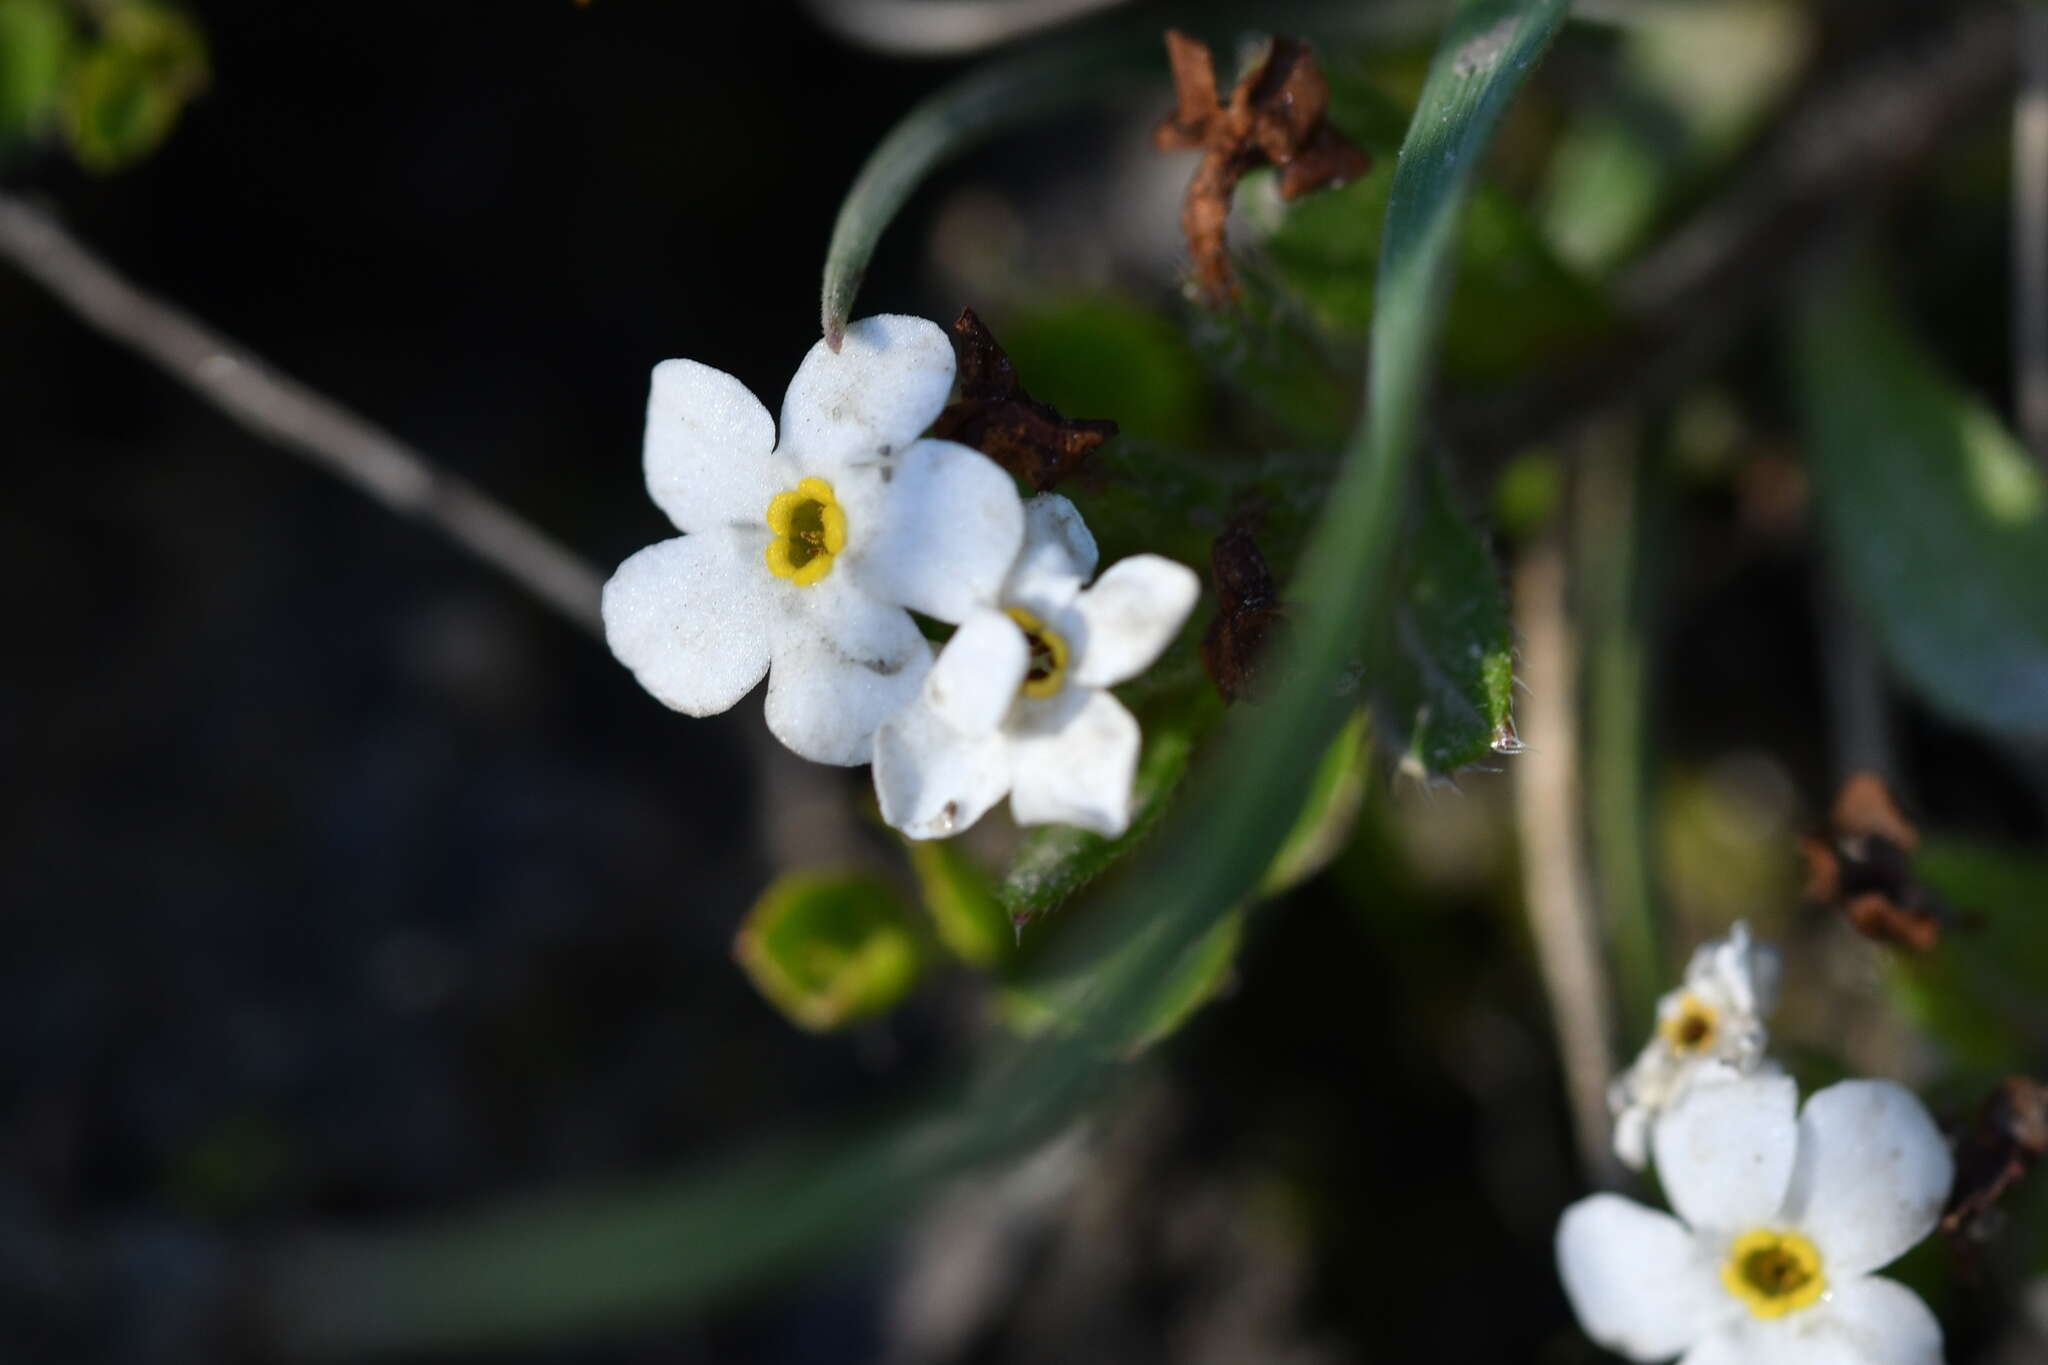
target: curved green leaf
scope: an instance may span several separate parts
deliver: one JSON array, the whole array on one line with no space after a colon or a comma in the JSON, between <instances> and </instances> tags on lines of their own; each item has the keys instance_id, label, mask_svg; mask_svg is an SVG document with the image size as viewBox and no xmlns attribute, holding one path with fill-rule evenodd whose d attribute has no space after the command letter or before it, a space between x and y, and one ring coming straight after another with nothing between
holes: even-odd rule
<instances>
[{"instance_id":1,"label":"curved green leaf","mask_svg":"<svg viewBox=\"0 0 2048 1365\"><path fill-rule=\"evenodd\" d=\"M284 1325L286 1350L331 1358L494 1342L532 1343L596 1325L699 1307L763 1275L885 1224L941 1180L1047 1134L1105 1079L1104 1045L1141 1034L1202 944L1257 886L1293 824L1330 740L1354 705L1342 681L1375 615L1435 357L1455 226L1476 164L1505 105L1565 17L1568 0L1494 0L1465 7L1447 32L1418 106L1392 187L1375 323L1369 419L1348 445L1344 469L1290 591L1303 605L1269 704L1235 715L1175 816L1042 968L1049 980L1077 961L1104 964L1075 1006L1075 1030L989 1055L964 1102L894 1127L643 1188L371 1241L304 1243L274 1260L269 1319Z\"/></svg>"},{"instance_id":2,"label":"curved green leaf","mask_svg":"<svg viewBox=\"0 0 2048 1365\"><path fill-rule=\"evenodd\" d=\"M921 966L919 943L901 896L887 883L867 873L802 870L781 876L761 895L744 920L734 942L735 957L761 994L794 1023L814 1031L831 1030L884 1013L900 1002L915 983Z\"/></svg>"},{"instance_id":3,"label":"curved green leaf","mask_svg":"<svg viewBox=\"0 0 2048 1365\"><path fill-rule=\"evenodd\" d=\"M1092 100L1127 85L1133 74L1155 69L1158 36L1148 30L1043 50L984 67L919 104L884 139L864 163L838 213L828 247L821 295L821 325L825 338L836 349L850 315L851 307L881 234L919 184L940 165L985 140L1032 117Z\"/></svg>"},{"instance_id":4,"label":"curved green leaf","mask_svg":"<svg viewBox=\"0 0 2048 1365\"><path fill-rule=\"evenodd\" d=\"M1815 295L1797 316L1797 358L1811 439L1811 463L1836 572L1898 672L1943 713L1994 735L2048 737L2048 487L2023 449L1983 405L1957 389L1913 343L1893 308L1866 278L1844 276Z\"/></svg>"}]
</instances>

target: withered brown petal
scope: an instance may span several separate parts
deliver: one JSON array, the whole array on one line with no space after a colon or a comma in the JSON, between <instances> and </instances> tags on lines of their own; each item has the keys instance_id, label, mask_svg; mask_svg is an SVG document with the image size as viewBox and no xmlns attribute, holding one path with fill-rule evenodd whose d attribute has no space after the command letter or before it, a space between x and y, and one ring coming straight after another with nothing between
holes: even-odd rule
<instances>
[{"instance_id":1,"label":"withered brown petal","mask_svg":"<svg viewBox=\"0 0 2048 1365\"><path fill-rule=\"evenodd\" d=\"M1067 419L1051 406L1032 399L1025 391L1006 353L971 308L964 308L950 330L954 348L960 397L946 407L932 427L932 435L978 449L1037 491L1046 491L1079 470L1100 446L1117 433L1116 422L1099 419Z\"/></svg>"}]
</instances>

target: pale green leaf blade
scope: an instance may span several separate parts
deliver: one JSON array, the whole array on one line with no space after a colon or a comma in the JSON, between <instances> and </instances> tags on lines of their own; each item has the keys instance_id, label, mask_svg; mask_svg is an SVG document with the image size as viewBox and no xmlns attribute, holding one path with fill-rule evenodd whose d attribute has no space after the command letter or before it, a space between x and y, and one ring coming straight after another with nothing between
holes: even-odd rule
<instances>
[{"instance_id":1,"label":"pale green leaf blade","mask_svg":"<svg viewBox=\"0 0 2048 1365\"><path fill-rule=\"evenodd\" d=\"M2048 738L2048 486L2023 449L1983 405L1957 388L1910 339L1896 313L1867 279L1847 275L1828 284L1798 314L1796 348L1820 508L1837 575L1895 667L1937 710L1993 735Z\"/></svg>"}]
</instances>

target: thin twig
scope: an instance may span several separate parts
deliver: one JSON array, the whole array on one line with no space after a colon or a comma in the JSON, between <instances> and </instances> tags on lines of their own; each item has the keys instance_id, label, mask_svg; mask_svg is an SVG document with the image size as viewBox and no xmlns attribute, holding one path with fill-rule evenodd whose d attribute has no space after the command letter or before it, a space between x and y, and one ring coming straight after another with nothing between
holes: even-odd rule
<instances>
[{"instance_id":1,"label":"thin twig","mask_svg":"<svg viewBox=\"0 0 2048 1365\"><path fill-rule=\"evenodd\" d=\"M2015 104L2012 141L2014 310L2013 335L2019 425L2024 441L2040 461L2048 464L2048 6L2027 5L2021 22L2022 86Z\"/></svg>"},{"instance_id":2,"label":"thin twig","mask_svg":"<svg viewBox=\"0 0 2048 1365\"><path fill-rule=\"evenodd\" d=\"M417 451L338 404L271 368L255 355L219 336L180 310L134 286L65 231L48 213L15 196L0 194L0 255L11 260L101 332L142 354L246 427L310 459L399 513L437 528L584 629L602 634L598 605L603 577L591 565L465 481L440 471Z\"/></svg>"},{"instance_id":3,"label":"thin twig","mask_svg":"<svg viewBox=\"0 0 2048 1365\"><path fill-rule=\"evenodd\" d=\"M1514 806L1529 923L1555 1027L1580 1160L1589 1182L1606 1187L1618 1183L1619 1168L1609 1146L1605 1090L1614 1068L1611 1048L1612 1006L1594 915L1594 896L1586 863L1578 723L1578 649L1568 615L1568 580L1563 546L1551 537L1522 554L1514 579L1515 615L1527 694L1519 709L1521 730L1531 741L1514 766Z\"/></svg>"}]
</instances>

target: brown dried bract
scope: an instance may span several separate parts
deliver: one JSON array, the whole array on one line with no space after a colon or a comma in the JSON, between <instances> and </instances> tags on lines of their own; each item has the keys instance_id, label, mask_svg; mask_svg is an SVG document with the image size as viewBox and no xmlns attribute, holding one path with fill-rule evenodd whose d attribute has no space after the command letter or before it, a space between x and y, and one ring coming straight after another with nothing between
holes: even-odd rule
<instances>
[{"instance_id":1,"label":"brown dried bract","mask_svg":"<svg viewBox=\"0 0 2048 1365\"><path fill-rule=\"evenodd\" d=\"M1971 1127L1959 1139L1956 1149L1956 1178L1939 1227L1954 1249L1969 1255L1996 1232L1996 1205L2048 1152L2048 1085L2027 1077L2015 1076L2004 1079L1984 1101Z\"/></svg>"},{"instance_id":2,"label":"brown dried bract","mask_svg":"<svg viewBox=\"0 0 2048 1365\"><path fill-rule=\"evenodd\" d=\"M1290 200L1318 188L1355 179L1370 170L1370 157L1327 123L1328 86L1307 46L1298 40L1276 36L1240 80L1226 105L1219 98L1212 53L1207 45L1176 30L1168 30L1166 40L1178 105L1155 129L1155 145L1162 151L1201 150L1204 155L1186 193L1182 221L1200 290L1213 306L1235 296L1235 284L1224 237L1233 191L1245 173L1268 163L1280 169L1280 194Z\"/></svg>"},{"instance_id":3,"label":"brown dried bract","mask_svg":"<svg viewBox=\"0 0 2048 1365\"><path fill-rule=\"evenodd\" d=\"M1045 491L1077 471L1119 429L1113 420L1066 419L1052 406L1032 399L1024 390L1008 358L991 333L970 308L965 308L949 330L956 357L960 396L941 413L931 432L934 437L956 441L979 450L1038 491Z\"/></svg>"},{"instance_id":4,"label":"brown dried bract","mask_svg":"<svg viewBox=\"0 0 2048 1365\"><path fill-rule=\"evenodd\" d=\"M1286 627L1287 615L1268 565L1258 547L1247 517L1234 520L1212 544L1212 579L1220 610L1203 635L1201 650L1203 666L1227 704L1255 696L1260 688L1260 671L1270 643Z\"/></svg>"},{"instance_id":5,"label":"brown dried bract","mask_svg":"<svg viewBox=\"0 0 2048 1365\"><path fill-rule=\"evenodd\" d=\"M1800 844L1809 869L1804 894L1809 902L1838 907L1856 931L1872 939L1924 953L1937 946L1943 930L1956 922L1955 914L1914 873L1911 856L1919 844L1919 833L1901 814L1884 780L1872 772L1858 772L1845 781L1834 804L1825 838L1804 837Z\"/></svg>"}]
</instances>

